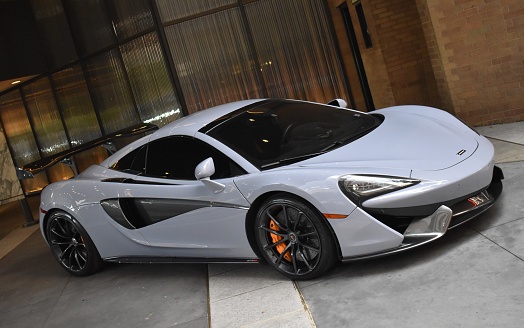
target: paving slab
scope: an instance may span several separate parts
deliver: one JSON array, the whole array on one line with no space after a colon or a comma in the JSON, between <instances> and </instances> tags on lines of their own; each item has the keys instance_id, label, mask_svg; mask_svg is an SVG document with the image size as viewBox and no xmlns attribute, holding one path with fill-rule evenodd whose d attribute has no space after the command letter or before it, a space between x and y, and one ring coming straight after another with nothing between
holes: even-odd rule
<instances>
[{"instance_id":1,"label":"paving slab","mask_svg":"<svg viewBox=\"0 0 524 328\"><path fill-rule=\"evenodd\" d=\"M505 178L503 181L503 191L500 197L495 204L482 215L467 224L477 231L482 231L490 228L496 226L513 221L517 219L524 218L524 162L515 162L513 163L502 163L497 165L503 170Z\"/></svg>"},{"instance_id":2,"label":"paving slab","mask_svg":"<svg viewBox=\"0 0 524 328\"><path fill-rule=\"evenodd\" d=\"M65 272L54 259L39 232L35 232L17 248L0 260L0 327L176 327L206 327L208 320L207 289L207 266L194 264L116 265L108 265L103 271L88 277L74 277Z\"/></svg>"},{"instance_id":3,"label":"paving slab","mask_svg":"<svg viewBox=\"0 0 524 328\"><path fill-rule=\"evenodd\" d=\"M1 259L14 249L23 241L31 235L37 230L39 230L39 225L34 225L26 228L19 228L12 231L4 237L0 239L0 259Z\"/></svg>"},{"instance_id":4,"label":"paving slab","mask_svg":"<svg viewBox=\"0 0 524 328\"><path fill-rule=\"evenodd\" d=\"M392 326L427 327L519 327L524 326L524 286L521 281L524 274L524 161L524 122L477 128L480 133L489 137L496 149L496 161L505 172L504 191L498 202L488 211L471 222L449 232L440 240L412 251L384 258L338 265L326 275L318 279L295 284L274 271L271 267L253 264L211 265L108 265L101 273L85 278L72 277L57 264L39 233L26 230L14 239L27 240L0 259L0 327L140 327L207 327L210 322L212 327L388 327ZM12 230L24 222L9 215L1 222ZM208 319L208 306L212 315ZM207 278L209 274L209 295Z\"/></svg>"},{"instance_id":5,"label":"paving slab","mask_svg":"<svg viewBox=\"0 0 524 328\"><path fill-rule=\"evenodd\" d=\"M42 327L49 314L60 295L70 276L58 266L37 230L30 237L14 250L0 260L0 327Z\"/></svg>"},{"instance_id":6,"label":"paving slab","mask_svg":"<svg viewBox=\"0 0 524 328\"><path fill-rule=\"evenodd\" d=\"M524 274L524 162L500 163L505 175L504 190L496 205L470 222L451 230L439 240L422 247L403 253L383 258L338 265L331 272L317 280L298 283L317 327L389 327L393 326L412 327L524 327L522 311L524 304L524 286L522 278Z\"/></svg>"},{"instance_id":7,"label":"paving slab","mask_svg":"<svg viewBox=\"0 0 524 328\"><path fill-rule=\"evenodd\" d=\"M522 218L517 220L492 228L485 230L481 234L490 240L506 250L519 258L524 261L524 218Z\"/></svg>"},{"instance_id":8,"label":"paving slab","mask_svg":"<svg viewBox=\"0 0 524 328\"><path fill-rule=\"evenodd\" d=\"M495 163L515 162L520 161L524 161L524 143L523 145L511 142L490 138L487 139L491 141L495 148L495 157L494 159Z\"/></svg>"},{"instance_id":9,"label":"paving slab","mask_svg":"<svg viewBox=\"0 0 524 328\"><path fill-rule=\"evenodd\" d=\"M501 140L503 140L524 145L524 120L519 122L509 123L503 124L493 125L475 128L479 133L485 136Z\"/></svg>"},{"instance_id":10,"label":"paving slab","mask_svg":"<svg viewBox=\"0 0 524 328\"><path fill-rule=\"evenodd\" d=\"M269 266L253 264L246 265L234 265L230 268L226 265L210 265L209 288L209 297L212 328L231 327L286 327L293 328L314 327L308 310L303 303L299 292L293 282L281 275Z\"/></svg>"},{"instance_id":11,"label":"paving slab","mask_svg":"<svg viewBox=\"0 0 524 328\"><path fill-rule=\"evenodd\" d=\"M298 283L318 327L508 327L524 327L524 317L521 312L524 305L524 286L521 279L524 274L524 262L479 234L465 226L454 229L441 239L430 245L405 253L380 259L357 262L338 266L321 281Z\"/></svg>"},{"instance_id":12,"label":"paving slab","mask_svg":"<svg viewBox=\"0 0 524 328\"><path fill-rule=\"evenodd\" d=\"M207 325L207 293L205 279L205 270L196 270L195 265L174 265L131 265L127 268L120 268L116 265L114 271L110 275L120 277L86 288L78 288L74 282L81 279L83 286L88 278L72 278L69 284L65 288L44 327L67 327L74 318L84 327L169 327L203 318Z\"/></svg>"},{"instance_id":13,"label":"paving slab","mask_svg":"<svg viewBox=\"0 0 524 328\"><path fill-rule=\"evenodd\" d=\"M0 240L5 237L13 231L17 230L23 227L25 221L21 205L18 201L14 201L0 206ZM32 212L34 220L38 218L38 213L40 197L39 195L37 196L26 197L29 206Z\"/></svg>"}]
</instances>

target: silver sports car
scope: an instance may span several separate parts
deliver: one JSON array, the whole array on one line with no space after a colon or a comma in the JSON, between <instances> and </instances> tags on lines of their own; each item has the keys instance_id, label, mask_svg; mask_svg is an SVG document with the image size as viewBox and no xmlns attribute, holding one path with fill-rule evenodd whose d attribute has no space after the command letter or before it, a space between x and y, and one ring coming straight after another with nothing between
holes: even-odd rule
<instances>
[{"instance_id":1,"label":"silver sports car","mask_svg":"<svg viewBox=\"0 0 524 328\"><path fill-rule=\"evenodd\" d=\"M69 180L51 184L42 191L40 210L41 231L58 262L73 275L89 275L100 269L105 262L267 262L290 279L310 279L319 276L338 262L381 256L413 248L441 237L449 229L467 221L489 208L501 193L503 173L494 163L494 148L490 142L447 112L423 106L398 106L375 111L369 114L336 106L300 101L264 99L235 102L211 108L177 120L124 147L99 164L93 166ZM155 128L148 124L116 133L20 169L20 177L26 177L75 153L117 137L141 133Z\"/></svg>"}]
</instances>

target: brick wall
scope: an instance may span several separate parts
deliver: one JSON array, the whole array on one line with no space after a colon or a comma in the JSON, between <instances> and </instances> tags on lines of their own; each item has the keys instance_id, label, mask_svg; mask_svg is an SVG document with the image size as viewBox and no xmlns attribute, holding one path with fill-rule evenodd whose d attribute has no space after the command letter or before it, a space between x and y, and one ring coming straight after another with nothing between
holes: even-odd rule
<instances>
[{"instance_id":1,"label":"brick wall","mask_svg":"<svg viewBox=\"0 0 524 328\"><path fill-rule=\"evenodd\" d=\"M353 99L347 99L350 108L365 111L366 107L362 89L360 85L356 66L351 56L351 46L348 40L346 28L338 7L346 0L328 0L328 5L333 24L335 35L339 41L338 43L344 65L346 76L349 81L349 86Z\"/></svg>"},{"instance_id":2,"label":"brick wall","mask_svg":"<svg viewBox=\"0 0 524 328\"><path fill-rule=\"evenodd\" d=\"M367 0L362 2L373 44L373 48L365 49L355 9L349 0L328 0L335 26L339 26L337 34L340 43L345 42L337 18L337 6L344 2L348 4L373 98L377 108L405 104L421 104L445 109L473 125L485 125L524 120L524 0ZM347 48L340 47L345 63L350 60L351 54ZM353 76L348 74L353 85Z\"/></svg>"},{"instance_id":3,"label":"brick wall","mask_svg":"<svg viewBox=\"0 0 524 328\"><path fill-rule=\"evenodd\" d=\"M362 35L362 31L359 24L355 8L351 5L351 1L348 1L355 31L359 45L361 54L373 99L376 109L397 105L391 79L387 68L381 43L378 40L378 36L373 15L371 15L373 1L364 1L362 4L368 27L368 31L371 37L373 46L370 48L366 49Z\"/></svg>"},{"instance_id":4,"label":"brick wall","mask_svg":"<svg viewBox=\"0 0 524 328\"><path fill-rule=\"evenodd\" d=\"M376 108L382 108L395 105L393 94L384 61L380 45L375 46L370 49L366 49L354 7L350 1L346 1L348 6L362 57L368 82L374 103ZM350 86L355 102L351 107L361 110L365 110L366 106L361 86L359 80L358 70L352 55L352 49L348 37L345 25L339 7L347 0L328 0L328 5L341 52ZM370 26L371 30L374 27Z\"/></svg>"},{"instance_id":5,"label":"brick wall","mask_svg":"<svg viewBox=\"0 0 524 328\"><path fill-rule=\"evenodd\" d=\"M444 106L453 108L456 115L474 125L483 125L524 120L524 0L416 0L427 42L430 56L440 95Z\"/></svg>"},{"instance_id":6,"label":"brick wall","mask_svg":"<svg viewBox=\"0 0 524 328\"><path fill-rule=\"evenodd\" d=\"M438 107L442 107L441 101L427 46L423 28L416 2L412 0L371 0L362 2L369 25L374 26L370 30L375 43L380 47L395 100L395 104L418 104Z\"/></svg>"},{"instance_id":7,"label":"brick wall","mask_svg":"<svg viewBox=\"0 0 524 328\"><path fill-rule=\"evenodd\" d=\"M361 1L362 5L373 44L371 48L366 49L355 6L348 0L327 0L329 6L340 47L350 81L351 88L356 99L357 104L362 101L359 96L362 91L358 85L358 79L344 25L341 16L339 6L343 3L347 3L356 37L373 99L376 108L405 104L417 104L438 107L442 107L440 96L432 69L431 59L427 48L422 25L415 0L371 0Z\"/></svg>"}]
</instances>

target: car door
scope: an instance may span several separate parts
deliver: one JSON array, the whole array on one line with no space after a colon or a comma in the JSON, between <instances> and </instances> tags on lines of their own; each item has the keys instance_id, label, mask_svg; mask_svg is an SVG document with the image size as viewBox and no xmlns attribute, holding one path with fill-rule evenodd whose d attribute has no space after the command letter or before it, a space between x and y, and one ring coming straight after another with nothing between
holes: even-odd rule
<instances>
[{"instance_id":1,"label":"car door","mask_svg":"<svg viewBox=\"0 0 524 328\"><path fill-rule=\"evenodd\" d=\"M181 136L172 136L150 142L147 148L143 172L122 182L119 192L119 203L126 218L132 228L137 229L155 250L157 256L174 256L188 258L204 257L217 258L256 258L247 241L245 226L245 217L250 205L238 190L233 181L234 176L245 172L226 156L204 142L191 137ZM195 178L194 171L199 163L210 157L214 160L215 174L210 178L224 186L223 190L219 191L210 188ZM135 167L143 164L133 163Z\"/></svg>"}]
</instances>

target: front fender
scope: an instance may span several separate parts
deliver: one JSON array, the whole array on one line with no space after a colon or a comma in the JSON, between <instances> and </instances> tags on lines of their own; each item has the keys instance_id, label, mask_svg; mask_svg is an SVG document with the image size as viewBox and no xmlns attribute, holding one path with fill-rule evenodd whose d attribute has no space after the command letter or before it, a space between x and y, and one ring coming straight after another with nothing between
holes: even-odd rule
<instances>
[{"instance_id":1,"label":"front fender","mask_svg":"<svg viewBox=\"0 0 524 328\"><path fill-rule=\"evenodd\" d=\"M341 191L338 186L338 182L340 175L347 174L347 170L333 170L330 172L324 168L297 168L290 170L265 171L236 178L234 181L238 189L251 204L261 195L273 192L285 192L299 196L311 204L322 213L338 214L349 215L356 207Z\"/></svg>"}]
</instances>

